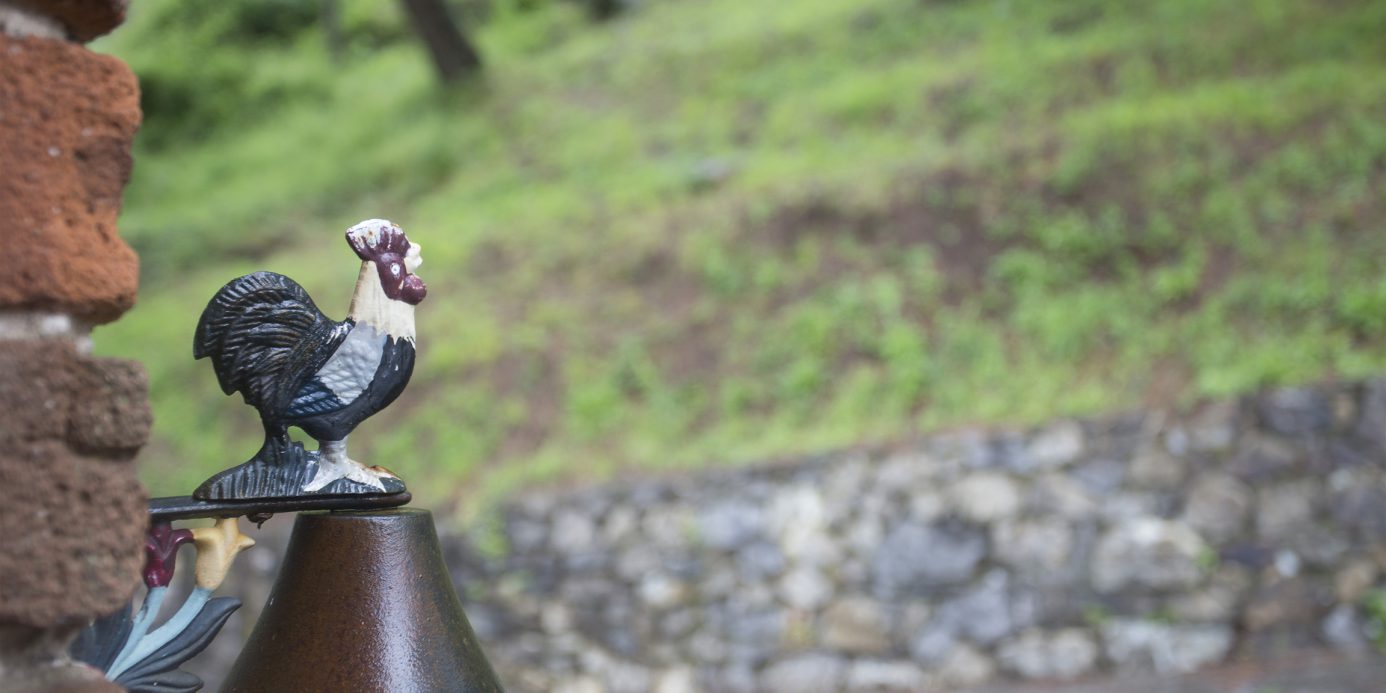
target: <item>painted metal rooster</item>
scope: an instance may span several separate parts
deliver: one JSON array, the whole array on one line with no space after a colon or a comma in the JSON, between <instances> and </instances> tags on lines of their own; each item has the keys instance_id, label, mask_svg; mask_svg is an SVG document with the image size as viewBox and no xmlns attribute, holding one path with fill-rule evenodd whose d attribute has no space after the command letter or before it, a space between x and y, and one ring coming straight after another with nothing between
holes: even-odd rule
<instances>
[{"instance_id":1,"label":"painted metal rooster","mask_svg":"<svg viewBox=\"0 0 1386 693\"><path fill-rule=\"evenodd\" d=\"M200 499L232 499L403 492L403 483L386 468L359 463L347 455L346 440L356 426L394 401L409 382L415 359L415 307L426 295L425 283L413 272L421 264L420 245L410 243L401 227L387 220L371 219L352 226L346 233L347 242L363 262L346 319L340 322L325 317L299 283L273 272L257 272L234 279L215 294L201 316L194 339L194 358L209 358L225 394L239 393L259 412L265 432L264 445L250 461L212 477L193 494ZM319 451L309 452L288 437L287 427L297 426L319 442Z\"/></svg>"}]
</instances>

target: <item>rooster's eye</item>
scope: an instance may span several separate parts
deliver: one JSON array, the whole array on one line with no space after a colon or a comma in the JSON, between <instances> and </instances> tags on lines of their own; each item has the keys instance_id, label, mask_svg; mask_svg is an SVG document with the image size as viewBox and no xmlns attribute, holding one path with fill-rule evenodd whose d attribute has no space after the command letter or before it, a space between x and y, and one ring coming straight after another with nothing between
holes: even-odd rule
<instances>
[{"instance_id":1,"label":"rooster's eye","mask_svg":"<svg viewBox=\"0 0 1386 693\"><path fill-rule=\"evenodd\" d=\"M393 276L399 277L401 269L399 263L391 263L391 272Z\"/></svg>"}]
</instances>

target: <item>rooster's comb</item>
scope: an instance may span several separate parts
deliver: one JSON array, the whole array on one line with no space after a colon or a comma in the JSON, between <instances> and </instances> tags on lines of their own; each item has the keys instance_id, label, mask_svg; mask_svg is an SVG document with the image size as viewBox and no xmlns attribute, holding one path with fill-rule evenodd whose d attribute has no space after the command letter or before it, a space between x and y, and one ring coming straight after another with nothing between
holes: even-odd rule
<instances>
[{"instance_id":1,"label":"rooster's comb","mask_svg":"<svg viewBox=\"0 0 1386 693\"><path fill-rule=\"evenodd\" d=\"M356 253L364 260L372 260L385 253L404 254L408 251L410 244L402 228L389 220L381 219L368 219L349 228L346 232L346 239Z\"/></svg>"}]
</instances>

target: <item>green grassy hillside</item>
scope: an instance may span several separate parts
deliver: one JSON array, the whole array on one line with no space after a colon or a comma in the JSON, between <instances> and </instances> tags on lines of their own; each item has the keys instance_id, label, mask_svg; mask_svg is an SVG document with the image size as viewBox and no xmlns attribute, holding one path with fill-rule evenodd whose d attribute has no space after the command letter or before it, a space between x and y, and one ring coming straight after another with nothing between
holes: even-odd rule
<instances>
[{"instance_id":1,"label":"green grassy hillside","mask_svg":"<svg viewBox=\"0 0 1386 693\"><path fill-rule=\"evenodd\" d=\"M427 504L472 506L524 484L753 459L879 440L970 422L1017 422L1145 404L1174 405L1265 385L1381 373L1386 364L1386 4L1367 0L1160 0L1146 3L877 0L650 0L612 21L595 24L572 2L507 0L467 4L466 18L489 64L481 79L444 94L392 2L345 2L338 62L315 24L314 5L281 0L215 4L141 0L126 26L97 48L122 56L143 76L148 113L121 227L145 262L141 302L124 320L96 332L98 352L144 359L151 373L157 437L143 455L145 477L156 493L183 492L216 469L244 460L259 445L253 411L219 393L209 364L190 359L191 332L204 302L228 278L262 267L296 276L330 315L343 316L357 267L340 231L362 217L389 216L423 244L429 297L420 309L420 363L410 390L353 438L354 454L403 473Z\"/></svg>"}]
</instances>

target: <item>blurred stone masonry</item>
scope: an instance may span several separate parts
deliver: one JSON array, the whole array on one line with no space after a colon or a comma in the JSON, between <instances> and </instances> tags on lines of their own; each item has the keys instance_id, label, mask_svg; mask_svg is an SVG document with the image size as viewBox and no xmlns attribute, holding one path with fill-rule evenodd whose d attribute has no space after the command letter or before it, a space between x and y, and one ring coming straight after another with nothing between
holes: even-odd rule
<instances>
[{"instance_id":1,"label":"blurred stone masonry","mask_svg":"<svg viewBox=\"0 0 1386 693\"><path fill-rule=\"evenodd\" d=\"M90 327L114 320L132 305L138 281L137 257L115 232L121 194L131 172L130 146L140 121L137 79L121 61L89 51L79 44L114 29L124 18L126 3L116 0L0 0L0 217L5 223L0 232L0 373L0 524L5 536L0 555L0 690L120 690L91 669L64 661L67 642L86 623L127 603L139 581L145 523L145 492L136 479L133 457L148 437L150 422L145 371L135 362L90 357Z\"/></svg>"},{"instance_id":2,"label":"blurred stone masonry","mask_svg":"<svg viewBox=\"0 0 1386 693\"><path fill-rule=\"evenodd\" d=\"M506 508L507 555L488 559L455 539L447 547L474 626L512 691L796 691L953 690L1000 678L1059 681L1107 675L1186 672L1240 657L1271 657L1302 648L1332 648L1367 654L1376 623L1366 607L1386 571L1386 380L1364 384L1281 390L1237 401L1209 404L1183 416L1145 414L1056 423L1030 432L962 432L939 435L905 448L827 456L798 463L527 495Z\"/></svg>"}]
</instances>

